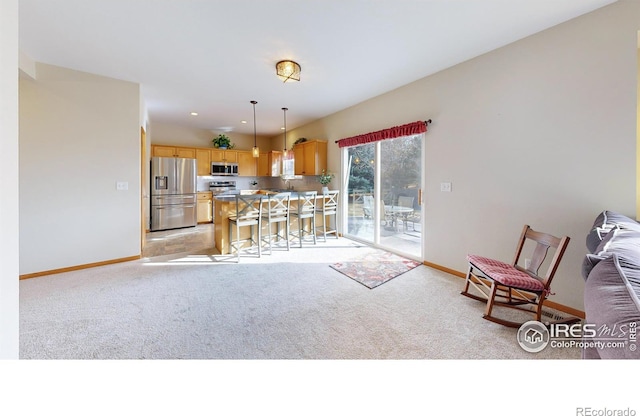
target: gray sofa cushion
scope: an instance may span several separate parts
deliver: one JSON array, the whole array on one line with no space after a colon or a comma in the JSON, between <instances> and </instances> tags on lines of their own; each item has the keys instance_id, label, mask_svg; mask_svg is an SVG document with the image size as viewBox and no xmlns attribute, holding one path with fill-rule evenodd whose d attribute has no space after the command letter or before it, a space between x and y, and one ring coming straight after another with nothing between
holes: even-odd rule
<instances>
[{"instance_id":1,"label":"gray sofa cushion","mask_svg":"<svg viewBox=\"0 0 640 416\"><path fill-rule=\"evenodd\" d=\"M640 254L640 231L636 231L627 229L619 228L608 233L598 246L595 253L598 256L607 256L614 253L633 261L636 260L640 261L639 252Z\"/></svg>"},{"instance_id":2,"label":"gray sofa cushion","mask_svg":"<svg viewBox=\"0 0 640 416\"><path fill-rule=\"evenodd\" d=\"M630 250L623 253L614 252L597 262L592 269L585 284L585 295L584 300L586 319L586 323L595 325L597 336L595 340L600 339L607 343L611 338L622 341L629 341L629 332L632 327L640 324L640 250L634 253ZM583 350L583 358L640 358L640 348L633 349L628 342L623 348L597 348L593 346L589 346ZM640 347L640 338L636 341L636 345ZM584 341L594 341L586 337Z\"/></svg>"},{"instance_id":3,"label":"gray sofa cushion","mask_svg":"<svg viewBox=\"0 0 640 416\"><path fill-rule=\"evenodd\" d=\"M615 253L632 261L636 260L640 261L640 257L637 256L640 251L640 231L636 231L628 229L619 228L615 228L605 234L604 238L602 239L593 252L586 255L583 261L582 268L582 277L586 280L593 267L601 260L610 256Z\"/></svg>"},{"instance_id":4,"label":"gray sofa cushion","mask_svg":"<svg viewBox=\"0 0 640 416\"><path fill-rule=\"evenodd\" d=\"M595 265L599 263L603 259L607 256L600 256L593 254L587 254L583 261L581 272L583 279L587 280L588 276L592 270Z\"/></svg>"},{"instance_id":5,"label":"gray sofa cushion","mask_svg":"<svg viewBox=\"0 0 640 416\"><path fill-rule=\"evenodd\" d=\"M590 231L587 235L586 240L586 245L589 253L596 253L600 244L609 232L615 229L619 229L634 230L640 232L640 223L626 216L613 211L605 210L597 216Z\"/></svg>"}]
</instances>

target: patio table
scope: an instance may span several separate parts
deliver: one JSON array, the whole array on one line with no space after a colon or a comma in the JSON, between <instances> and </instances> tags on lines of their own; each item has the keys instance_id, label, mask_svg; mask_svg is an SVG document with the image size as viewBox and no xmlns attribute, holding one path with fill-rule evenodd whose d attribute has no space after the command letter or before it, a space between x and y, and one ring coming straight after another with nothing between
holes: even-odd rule
<instances>
[{"instance_id":1,"label":"patio table","mask_svg":"<svg viewBox=\"0 0 640 416\"><path fill-rule=\"evenodd\" d=\"M392 222L391 227L396 229L397 232L399 232L398 227L398 217L402 217L406 218L406 216L414 211L414 209L409 207L400 206L392 205L384 205L385 213L391 215Z\"/></svg>"}]
</instances>

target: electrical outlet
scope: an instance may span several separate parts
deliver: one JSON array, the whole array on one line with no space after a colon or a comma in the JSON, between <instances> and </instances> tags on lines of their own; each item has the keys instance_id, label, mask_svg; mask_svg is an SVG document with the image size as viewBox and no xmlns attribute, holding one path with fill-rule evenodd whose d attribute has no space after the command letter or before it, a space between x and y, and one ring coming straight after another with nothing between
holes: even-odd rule
<instances>
[{"instance_id":1,"label":"electrical outlet","mask_svg":"<svg viewBox=\"0 0 640 416\"><path fill-rule=\"evenodd\" d=\"M529 269L531 263L531 259L527 258L525 258L524 263L525 269Z\"/></svg>"},{"instance_id":2,"label":"electrical outlet","mask_svg":"<svg viewBox=\"0 0 640 416\"><path fill-rule=\"evenodd\" d=\"M452 190L452 186L451 182L442 182L441 185L441 192L451 192Z\"/></svg>"},{"instance_id":3,"label":"electrical outlet","mask_svg":"<svg viewBox=\"0 0 640 416\"><path fill-rule=\"evenodd\" d=\"M128 182L122 182L118 181L116 184L116 189L119 190L128 190Z\"/></svg>"}]
</instances>

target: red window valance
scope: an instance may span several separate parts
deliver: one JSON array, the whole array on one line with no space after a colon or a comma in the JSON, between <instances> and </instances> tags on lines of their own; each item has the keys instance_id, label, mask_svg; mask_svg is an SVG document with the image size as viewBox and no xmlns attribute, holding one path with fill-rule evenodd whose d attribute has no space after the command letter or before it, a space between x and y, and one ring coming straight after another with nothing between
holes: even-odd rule
<instances>
[{"instance_id":1,"label":"red window valance","mask_svg":"<svg viewBox=\"0 0 640 416\"><path fill-rule=\"evenodd\" d=\"M419 134L427 131L427 122L423 121L417 121L415 122L378 131L342 139L337 141L339 148L350 146L353 146L388 139Z\"/></svg>"}]
</instances>

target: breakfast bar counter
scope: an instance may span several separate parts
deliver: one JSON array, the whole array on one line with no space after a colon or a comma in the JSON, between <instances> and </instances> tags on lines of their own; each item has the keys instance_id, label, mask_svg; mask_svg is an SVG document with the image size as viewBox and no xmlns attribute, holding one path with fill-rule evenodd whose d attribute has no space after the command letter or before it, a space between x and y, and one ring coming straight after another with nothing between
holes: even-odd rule
<instances>
[{"instance_id":1,"label":"breakfast bar counter","mask_svg":"<svg viewBox=\"0 0 640 416\"><path fill-rule=\"evenodd\" d=\"M281 192L287 192L291 194L290 201L291 206L289 210L293 211L297 210L299 196L298 192L294 191L250 190L252 191L231 191L219 194L214 197L215 201L214 207L216 211L214 216L215 228L215 245L221 254L229 254L229 217L236 215L236 194L248 195L255 194L261 194L265 196L271 195L275 195ZM296 218L290 216L289 223L291 232L298 231L298 223ZM322 204L321 200L326 197L320 192L316 198L316 208L320 208ZM322 226L322 214L316 212L316 227ZM246 226L241 232L241 238L247 238L249 235L249 231Z\"/></svg>"}]
</instances>

